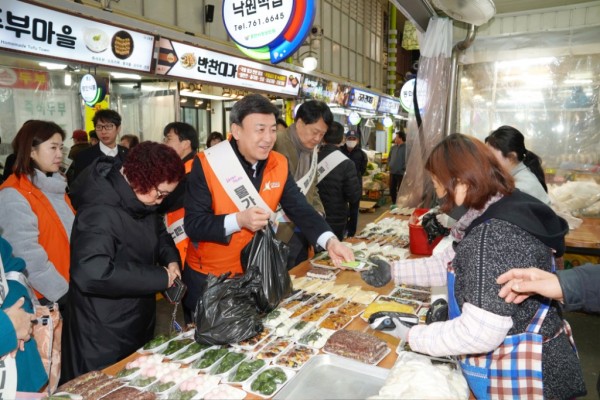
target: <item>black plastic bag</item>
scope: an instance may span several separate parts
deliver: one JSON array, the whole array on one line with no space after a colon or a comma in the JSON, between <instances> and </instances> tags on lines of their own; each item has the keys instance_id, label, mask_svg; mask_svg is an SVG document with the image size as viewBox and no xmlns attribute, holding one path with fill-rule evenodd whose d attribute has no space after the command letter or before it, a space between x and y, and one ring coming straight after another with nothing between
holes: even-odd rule
<instances>
[{"instance_id":1,"label":"black plastic bag","mask_svg":"<svg viewBox=\"0 0 600 400\"><path fill-rule=\"evenodd\" d=\"M259 311L266 313L276 308L282 300L291 294L292 288L292 283L287 268L287 260L289 252L289 247L284 243L276 239L270 223L265 228L256 232L252 240L242 249L241 258L242 265L245 271L249 270L251 266L257 266L261 276L261 289L257 294L256 303Z\"/></svg>"},{"instance_id":2,"label":"black plastic bag","mask_svg":"<svg viewBox=\"0 0 600 400\"><path fill-rule=\"evenodd\" d=\"M250 268L243 277L228 279L229 274L224 274L218 277L214 275L208 275L205 287L197 304L195 316L196 327L195 336L196 342L203 344L217 345L237 343L255 336L263 330L262 322L255 303L256 294L260 289L260 274L257 268Z\"/></svg>"},{"instance_id":3,"label":"black plastic bag","mask_svg":"<svg viewBox=\"0 0 600 400\"><path fill-rule=\"evenodd\" d=\"M423 216L421 224L425 231L427 235L428 242L430 245L434 242L437 237L442 236L446 236L450 233L449 229L440 224L436 217L440 213L428 213Z\"/></svg>"}]
</instances>

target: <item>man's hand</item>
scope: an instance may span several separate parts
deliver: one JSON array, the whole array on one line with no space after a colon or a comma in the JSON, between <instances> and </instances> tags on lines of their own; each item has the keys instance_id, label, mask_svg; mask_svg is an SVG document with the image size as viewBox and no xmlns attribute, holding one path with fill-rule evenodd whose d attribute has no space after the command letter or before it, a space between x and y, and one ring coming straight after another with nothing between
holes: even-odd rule
<instances>
[{"instance_id":1,"label":"man's hand","mask_svg":"<svg viewBox=\"0 0 600 400\"><path fill-rule=\"evenodd\" d=\"M520 269L516 268L508 271L497 278L497 283L505 285L500 289L499 296L509 303L519 304L532 295L537 294L563 302L563 294L556 274L541 270L537 268Z\"/></svg>"},{"instance_id":2,"label":"man's hand","mask_svg":"<svg viewBox=\"0 0 600 400\"><path fill-rule=\"evenodd\" d=\"M10 307L5 310L5 312L9 318L15 330L18 341L26 341L30 340L33 328L32 325L32 321L35 320L35 315L27 312L22 308L24 303L24 298L22 297ZM22 347L22 342L19 342L20 347Z\"/></svg>"},{"instance_id":3,"label":"man's hand","mask_svg":"<svg viewBox=\"0 0 600 400\"><path fill-rule=\"evenodd\" d=\"M240 212L236 213L236 220L240 228L245 228L253 232L255 232L261 229L266 226L268 222L270 217L270 213L260 208L255 206Z\"/></svg>"},{"instance_id":4,"label":"man's hand","mask_svg":"<svg viewBox=\"0 0 600 400\"><path fill-rule=\"evenodd\" d=\"M391 279L391 268L389 264L384 260L372 256L369 260L374 265L368 270L361 272L361 278L367 283L372 286L377 287L381 287L387 284Z\"/></svg>"},{"instance_id":5,"label":"man's hand","mask_svg":"<svg viewBox=\"0 0 600 400\"><path fill-rule=\"evenodd\" d=\"M396 337L403 341L407 341L410 328L418 323L418 317L414 315L395 312L376 312L369 317L369 324L372 329L378 330Z\"/></svg>"},{"instance_id":6,"label":"man's hand","mask_svg":"<svg viewBox=\"0 0 600 400\"><path fill-rule=\"evenodd\" d=\"M347 246L341 243L334 235L331 239L329 239L326 245L327 246L327 250L331 259L335 266L339 267L342 262L349 262L354 261L354 255L351 249Z\"/></svg>"}]
</instances>

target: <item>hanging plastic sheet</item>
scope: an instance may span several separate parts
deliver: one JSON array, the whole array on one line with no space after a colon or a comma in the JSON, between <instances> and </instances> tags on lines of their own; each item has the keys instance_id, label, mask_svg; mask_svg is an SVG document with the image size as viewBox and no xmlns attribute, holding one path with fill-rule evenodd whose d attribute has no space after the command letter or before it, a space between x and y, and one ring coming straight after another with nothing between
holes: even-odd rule
<instances>
[{"instance_id":1,"label":"hanging plastic sheet","mask_svg":"<svg viewBox=\"0 0 600 400\"><path fill-rule=\"evenodd\" d=\"M452 47L452 21L447 18L432 18L421 44L421 53L415 91L416 105L418 113L410 113L407 128L407 171L400 188L398 202L400 206L414 207L423 206L427 207L431 206L433 195L433 189L430 178L424 169L424 165L428 155L433 147L443 137L447 96L450 79L450 67ZM420 116L420 122L416 116Z\"/></svg>"}]
</instances>

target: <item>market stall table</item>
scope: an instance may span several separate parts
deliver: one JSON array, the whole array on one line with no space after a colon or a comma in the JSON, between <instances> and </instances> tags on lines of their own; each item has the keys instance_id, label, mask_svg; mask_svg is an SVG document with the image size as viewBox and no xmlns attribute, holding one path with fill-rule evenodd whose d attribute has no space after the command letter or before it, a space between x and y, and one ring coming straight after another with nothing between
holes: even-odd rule
<instances>
[{"instance_id":1,"label":"market stall table","mask_svg":"<svg viewBox=\"0 0 600 400\"><path fill-rule=\"evenodd\" d=\"M567 252L588 255L600 256L600 218L583 218L581 226L574 230L570 230L565 239L566 240Z\"/></svg>"},{"instance_id":2,"label":"market stall table","mask_svg":"<svg viewBox=\"0 0 600 400\"><path fill-rule=\"evenodd\" d=\"M368 323L364 321L359 317L355 317L351 323L344 329L349 330L354 330L366 332L378 337L387 342L390 352L382 361L377 364L380 367L390 369L394 364L397 358L397 355L395 350L399 343L398 339L384 333L370 329ZM381 288L376 288L366 285L360 277L360 274L354 271L341 271L336 278L336 284L347 284L350 286L359 286L366 290L370 290L375 291L380 294L389 294L392 290L394 286L392 282ZM114 376L130 362L141 356L141 353L135 353L103 370L106 374ZM297 277L305 276L311 265L307 260L290 271L291 274ZM254 399L260 397L248 394L245 399Z\"/></svg>"}]
</instances>

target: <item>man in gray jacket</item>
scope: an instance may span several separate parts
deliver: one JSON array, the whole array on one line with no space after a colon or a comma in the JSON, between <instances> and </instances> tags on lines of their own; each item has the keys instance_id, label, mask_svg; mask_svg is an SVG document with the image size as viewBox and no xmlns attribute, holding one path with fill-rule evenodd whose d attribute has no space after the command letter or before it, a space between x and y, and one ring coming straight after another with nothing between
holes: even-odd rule
<instances>
[{"instance_id":1,"label":"man in gray jacket","mask_svg":"<svg viewBox=\"0 0 600 400\"><path fill-rule=\"evenodd\" d=\"M295 121L286 131L278 132L274 150L286 156L289 163L289 169L303 194L304 193L309 204L313 206L317 212L323 216L325 215L324 208L318 193L316 168L317 160L317 149L333 120L333 115L328 107L324 102L316 101L309 101L302 104L298 109L295 117ZM288 269L291 269L308 258L308 252L309 242L299 229L295 228L292 233L293 224L288 224L289 234L283 237L282 233L285 229L281 224L278 231L278 238L287 242L290 248L290 253L288 259Z\"/></svg>"}]
</instances>

